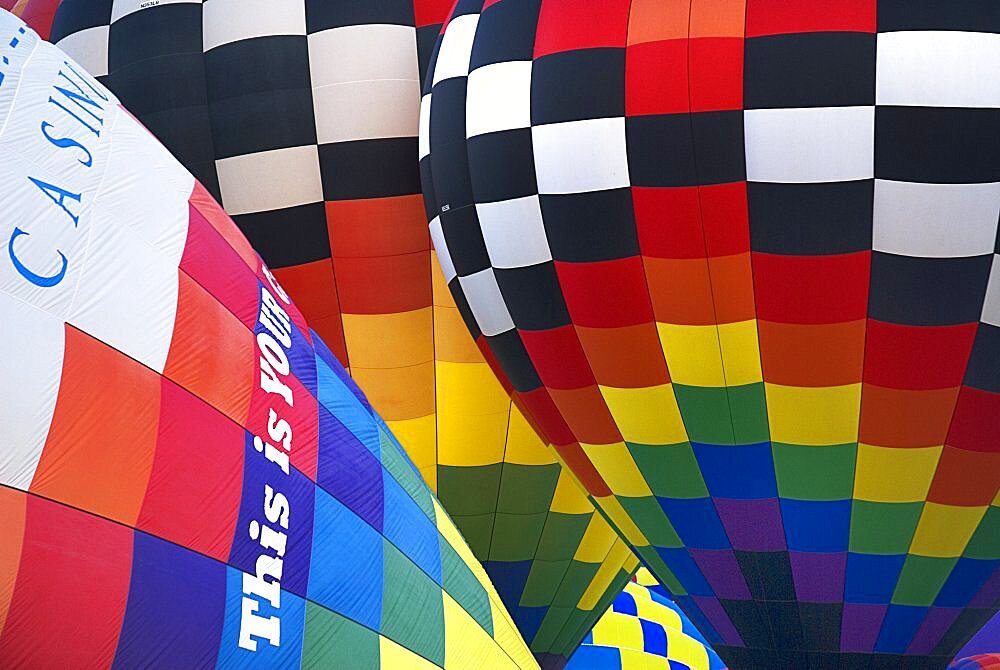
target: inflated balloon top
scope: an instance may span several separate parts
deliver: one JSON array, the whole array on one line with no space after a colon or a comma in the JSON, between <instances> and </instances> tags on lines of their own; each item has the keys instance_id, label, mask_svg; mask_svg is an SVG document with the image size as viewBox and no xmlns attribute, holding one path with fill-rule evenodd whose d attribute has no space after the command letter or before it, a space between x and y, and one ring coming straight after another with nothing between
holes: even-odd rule
<instances>
[{"instance_id":1,"label":"inflated balloon top","mask_svg":"<svg viewBox=\"0 0 1000 670\"><path fill-rule=\"evenodd\" d=\"M486 575L391 433L294 305L230 219L193 177L82 68L6 12L0 11L0 239L0 328L7 349L0 384L0 657L2 668L417 667L537 667Z\"/></svg>"},{"instance_id":2,"label":"inflated balloon top","mask_svg":"<svg viewBox=\"0 0 1000 670\"><path fill-rule=\"evenodd\" d=\"M1000 5L986 0L841 0L832 2L769 0L459 0L432 59L421 111L422 178L437 255L469 328L510 380L524 406L645 561L733 668L945 667L961 644L996 610L1000 587L1000 262L997 230L1000 196Z\"/></svg>"},{"instance_id":3,"label":"inflated balloon top","mask_svg":"<svg viewBox=\"0 0 1000 670\"><path fill-rule=\"evenodd\" d=\"M1000 670L1000 653L996 654L982 654L970 657L963 658L948 666L948 670Z\"/></svg>"}]
</instances>

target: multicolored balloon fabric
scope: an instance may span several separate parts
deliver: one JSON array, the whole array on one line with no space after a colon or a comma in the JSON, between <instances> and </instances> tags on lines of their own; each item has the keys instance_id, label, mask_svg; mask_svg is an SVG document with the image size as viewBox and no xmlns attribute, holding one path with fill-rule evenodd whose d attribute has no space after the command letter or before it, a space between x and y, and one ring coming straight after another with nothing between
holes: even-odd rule
<instances>
[{"instance_id":1,"label":"multicolored balloon fabric","mask_svg":"<svg viewBox=\"0 0 1000 670\"><path fill-rule=\"evenodd\" d=\"M724 670L724 665L716 653L683 613L670 599L662 596L645 586L630 582L599 621L570 659L567 670L672 670L680 668L691 670Z\"/></svg>"},{"instance_id":2,"label":"multicolored balloon fabric","mask_svg":"<svg viewBox=\"0 0 1000 670\"><path fill-rule=\"evenodd\" d=\"M0 666L7 668L299 668L394 668L538 667L478 562L390 432L220 206L98 82L10 14L0 11L0 169L4 185L0 193L0 328L7 348L0 383L0 512L5 537L0 546Z\"/></svg>"},{"instance_id":3,"label":"multicolored balloon fabric","mask_svg":"<svg viewBox=\"0 0 1000 670\"><path fill-rule=\"evenodd\" d=\"M1000 12L990 0L839 0L834 2L766 0L459 0L439 42L424 85L419 152L431 234L446 280L477 343L493 353L521 404L637 552L732 668L941 668L998 607L1000 579L1000 136Z\"/></svg>"},{"instance_id":4,"label":"multicolored balloon fabric","mask_svg":"<svg viewBox=\"0 0 1000 670\"><path fill-rule=\"evenodd\" d=\"M623 584L636 564L634 557L515 405L466 330L433 257L420 190L417 157L420 77L451 2L428 0L369 3L294 0L289 2L230 0L152 4L86 0L64 0L58 11L53 38L109 87L221 201L321 337L328 343L398 438L484 564L525 638L544 663L562 664Z\"/></svg>"},{"instance_id":5,"label":"multicolored balloon fabric","mask_svg":"<svg viewBox=\"0 0 1000 670\"><path fill-rule=\"evenodd\" d=\"M985 654L964 658L956 661L948 667L948 670L1000 670L1000 653L995 654Z\"/></svg>"}]
</instances>

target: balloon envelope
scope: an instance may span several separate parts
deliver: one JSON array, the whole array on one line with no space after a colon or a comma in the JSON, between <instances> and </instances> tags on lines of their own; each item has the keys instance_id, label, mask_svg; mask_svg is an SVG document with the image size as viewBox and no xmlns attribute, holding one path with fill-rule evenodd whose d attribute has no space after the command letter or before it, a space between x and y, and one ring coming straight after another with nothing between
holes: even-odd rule
<instances>
[{"instance_id":1,"label":"balloon envelope","mask_svg":"<svg viewBox=\"0 0 1000 670\"><path fill-rule=\"evenodd\" d=\"M538 667L484 572L393 436L224 212L198 182L82 68L6 12L0 11L0 165L4 186L0 193L0 323L7 349L0 380L0 495L0 666L37 668L376 667Z\"/></svg>"},{"instance_id":2,"label":"balloon envelope","mask_svg":"<svg viewBox=\"0 0 1000 670\"><path fill-rule=\"evenodd\" d=\"M432 237L446 278L478 343L492 351L524 406L640 555L733 667L944 667L967 637L995 611L1000 588L997 492L1000 470L1000 267L997 226L1000 197L1000 87L990 71L1000 52L1000 24L994 4L878 1L818 2L609 0L604 2L502 0L458 3L433 56L423 100L420 152Z\"/></svg>"},{"instance_id":3,"label":"balloon envelope","mask_svg":"<svg viewBox=\"0 0 1000 670\"><path fill-rule=\"evenodd\" d=\"M636 560L518 410L469 336L433 259L419 185L417 158L419 77L450 3L404 0L381 3L332 3L325 1L168 3L140 8L102 0L65 0L58 11L54 39L100 78L221 201L315 328L341 360L398 437L486 567L523 634L540 658L563 662L634 568Z\"/></svg>"}]
</instances>

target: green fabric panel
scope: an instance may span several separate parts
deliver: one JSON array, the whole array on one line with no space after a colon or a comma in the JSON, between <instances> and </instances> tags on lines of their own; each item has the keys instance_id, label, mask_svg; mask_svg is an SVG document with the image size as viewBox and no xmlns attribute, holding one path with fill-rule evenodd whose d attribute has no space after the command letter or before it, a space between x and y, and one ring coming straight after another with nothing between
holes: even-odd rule
<instances>
[{"instance_id":1,"label":"green fabric panel","mask_svg":"<svg viewBox=\"0 0 1000 670\"><path fill-rule=\"evenodd\" d=\"M853 494L857 447L856 443L826 446L804 446L779 443L771 443L779 497L783 498L824 501L851 499Z\"/></svg>"},{"instance_id":2,"label":"green fabric panel","mask_svg":"<svg viewBox=\"0 0 1000 670\"><path fill-rule=\"evenodd\" d=\"M910 554L906 558L891 601L895 604L922 606L927 607L931 606L957 562L958 558L941 558L917 556Z\"/></svg>"},{"instance_id":3,"label":"green fabric panel","mask_svg":"<svg viewBox=\"0 0 1000 670\"><path fill-rule=\"evenodd\" d=\"M653 546L675 548L684 546L682 542L657 499L651 495L637 498L617 497L619 502L628 514L643 531L645 537Z\"/></svg>"},{"instance_id":4,"label":"green fabric panel","mask_svg":"<svg viewBox=\"0 0 1000 670\"><path fill-rule=\"evenodd\" d=\"M546 607L554 599L570 564L571 560L555 561L543 561L535 560L532 564L519 605L526 607Z\"/></svg>"},{"instance_id":5,"label":"green fabric panel","mask_svg":"<svg viewBox=\"0 0 1000 670\"><path fill-rule=\"evenodd\" d=\"M537 514L516 515L497 513L495 517L494 525L488 560L493 561L521 561L533 559L545 523L547 512L541 512Z\"/></svg>"},{"instance_id":6,"label":"green fabric panel","mask_svg":"<svg viewBox=\"0 0 1000 670\"><path fill-rule=\"evenodd\" d=\"M549 609L540 626L532 642L532 649L536 651L543 651L552 650L556 640L560 634L567 618L575 607L560 607L553 605Z\"/></svg>"},{"instance_id":7,"label":"green fabric panel","mask_svg":"<svg viewBox=\"0 0 1000 670\"><path fill-rule=\"evenodd\" d=\"M736 444L756 444L769 441L770 437L767 417L765 389L763 382L752 384L728 387L728 397L735 435Z\"/></svg>"},{"instance_id":8,"label":"green fabric panel","mask_svg":"<svg viewBox=\"0 0 1000 670\"><path fill-rule=\"evenodd\" d=\"M380 426L379 431L380 446L383 466L418 505L428 518L435 521L435 514L430 489L417 472L412 468L395 441L390 438Z\"/></svg>"},{"instance_id":9,"label":"green fabric panel","mask_svg":"<svg viewBox=\"0 0 1000 670\"><path fill-rule=\"evenodd\" d=\"M598 617L594 617L592 613L574 608L568 614L561 630L554 640L552 647L554 652L567 657L571 651L577 647L586 631L587 623L594 619L590 624L590 628Z\"/></svg>"},{"instance_id":10,"label":"green fabric panel","mask_svg":"<svg viewBox=\"0 0 1000 670\"><path fill-rule=\"evenodd\" d=\"M546 521L536 555L536 560L551 561L567 560L572 558L580 544L593 515L589 514L570 514L555 512L550 512Z\"/></svg>"},{"instance_id":11,"label":"green fabric panel","mask_svg":"<svg viewBox=\"0 0 1000 670\"><path fill-rule=\"evenodd\" d=\"M502 469L499 503L497 508L499 512L511 514L533 514L550 509L561 467L556 463L544 466L504 463Z\"/></svg>"},{"instance_id":12,"label":"green fabric panel","mask_svg":"<svg viewBox=\"0 0 1000 670\"><path fill-rule=\"evenodd\" d=\"M627 443L629 450L653 493L661 497L686 498L700 498L708 496L708 491L691 445L687 442L678 444L658 445L646 445Z\"/></svg>"},{"instance_id":13,"label":"green fabric panel","mask_svg":"<svg viewBox=\"0 0 1000 670\"><path fill-rule=\"evenodd\" d=\"M358 623L344 617L312 602L306 600L306 618L302 656L302 668L307 669L319 669L336 668L346 670L369 670L380 666L379 637L377 633Z\"/></svg>"},{"instance_id":14,"label":"green fabric panel","mask_svg":"<svg viewBox=\"0 0 1000 670\"><path fill-rule=\"evenodd\" d=\"M488 555L493 529L494 515L490 513L477 515L459 515L453 514L450 516L478 560L484 561Z\"/></svg>"},{"instance_id":15,"label":"green fabric panel","mask_svg":"<svg viewBox=\"0 0 1000 670\"><path fill-rule=\"evenodd\" d=\"M674 383L673 387L689 439L694 442L719 445L732 445L736 443L733 431L733 421L730 411L730 403L726 387L702 387L690 386Z\"/></svg>"},{"instance_id":16,"label":"green fabric panel","mask_svg":"<svg viewBox=\"0 0 1000 670\"><path fill-rule=\"evenodd\" d=\"M850 531L849 550L853 552L886 555L907 554L923 507L923 502L907 503L883 503L853 500Z\"/></svg>"},{"instance_id":17,"label":"green fabric panel","mask_svg":"<svg viewBox=\"0 0 1000 670\"><path fill-rule=\"evenodd\" d=\"M442 582L444 590L464 609L477 621L484 630L492 636L493 632L492 612L488 594L469 567L461 558L451 545L441 536L440 541L442 568Z\"/></svg>"},{"instance_id":18,"label":"green fabric panel","mask_svg":"<svg viewBox=\"0 0 1000 670\"><path fill-rule=\"evenodd\" d=\"M993 560L1000 559L1000 508L991 506L987 510L983 519L973 535L963 555L970 558Z\"/></svg>"},{"instance_id":19,"label":"green fabric panel","mask_svg":"<svg viewBox=\"0 0 1000 670\"><path fill-rule=\"evenodd\" d=\"M381 634L440 666L444 666L445 645L444 630L445 626L442 590L433 580L386 539L383 543L384 559L384 580Z\"/></svg>"},{"instance_id":20,"label":"green fabric panel","mask_svg":"<svg viewBox=\"0 0 1000 670\"><path fill-rule=\"evenodd\" d=\"M580 595L588 588L599 568L600 564L589 563L578 561L572 561L567 569L561 586L553 602L553 606L575 609L579 602Z\"/></svg>"},{"instance_id":21,"label":"green fabric panel","mask_svg":"<svg viewBox=\"0 0 1000 670\"><path fill-rule=\"evenodd\" d=\"M501 463L484 466L466 467L439 465L437 470L438 484L438 499L451 516L464 515L491 514L495 512L499 492L501 472Z\"/></svg>"}]
</instances>

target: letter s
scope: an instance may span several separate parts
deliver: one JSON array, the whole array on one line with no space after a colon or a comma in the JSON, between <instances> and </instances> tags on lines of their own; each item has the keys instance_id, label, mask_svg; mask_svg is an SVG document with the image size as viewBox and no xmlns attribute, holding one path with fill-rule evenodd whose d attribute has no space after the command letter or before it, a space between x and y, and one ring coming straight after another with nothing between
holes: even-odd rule
<instances>
[{"instance_id":1,"label":"letter s","mask_svg":"<svg viewBox=\"0 0 1000 670\"><path fill-rule=\"evenodd\" d=\"M40 287L51 287L60 283L66 274L68 263L66 256L57 250L62 262L62 267L56 274L48 276L39 275L31 271L20 261L15 252L14 245L15 240L21 236L27 236L30 234L16 227L15 228L8 242L8 249L9 255L16 270L26 279L33 284Z\"/></svg>"},{"instance_id":2,"label":"letter s","mask_svg":"<svg viewBox=\"0 0 1000 670\"><path fill-rule=\"evenodd\" d=\"M265 485L265 491L264 510L266 518L272 523L279 523L284 529L288 529L290 506L286 497L281 493L275 493L274 489L269 485Z\"/></svg>"}]
</instances>

